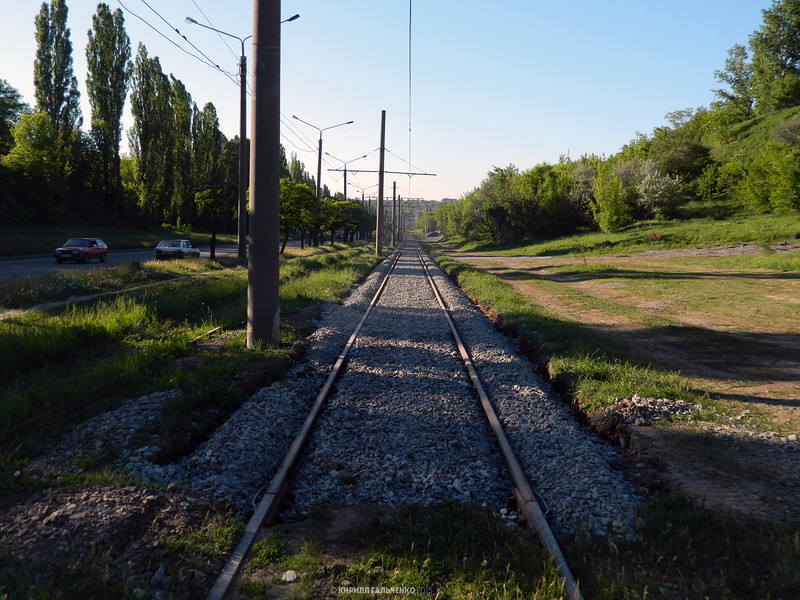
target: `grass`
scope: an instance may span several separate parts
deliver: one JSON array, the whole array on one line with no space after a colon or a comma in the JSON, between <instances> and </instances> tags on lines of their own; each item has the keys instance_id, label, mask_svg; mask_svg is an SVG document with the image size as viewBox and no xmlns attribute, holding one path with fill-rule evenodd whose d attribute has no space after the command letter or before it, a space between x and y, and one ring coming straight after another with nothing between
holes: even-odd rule
<instances>
[{"instance_id":1,"label":"grass","mask_svg":"<svg viewBox=\"0 0 800 600\"><path fill-rule=\"evenodd\" d=\"M225 263L199 259L194 260L133 262L106 268L88 271L64 272L48 275L23 277L0 280L0 311L14 309L29 308L43 303L64 300L71 297L97 294L170 280L183 276L189 276L230 268L236 265L236 260Z\"/></svg>"},{"instance_id":2,"label":"grass","mask_svg":"<svg viewBox=\"0 0 800 600\"><path fill-rule=\"evenodd\" d=\"M551 366L555 372L567 375L576 382L573 389L575 396L582 399L581 404L582 409L588 411L611 404L615 398L629 398L635 395L646 397L671 398L697 403L708 402L707 397L702 391L695 388L689 380L675 373L617 358L610 353L594 352L575 352L551 360Z\"/></svg>"},{"instance_id":3,"label":"grass","mask_svg":"<svg viewBox=\"0 0 800 600\"><path fill-rule=\"evenodd\" d=\"M166 264L146 264L109 275L98 271L91 283L79 284L90 288L124 286L164 274L203 273L200 286L196 278L168 280L161 285L88 302L23 313L0 322L0 456L0 480L18 491L23 482L13 479L13 472L62 436L73 425L117 405L122 400L158 390L178 388L184 393L168 403L162 419L146 434L199 439L245 399L249 390L232 377L242 371L255 370L259 376L252 385L265 385L282 374L290 361L291 346L300 336L288 323L282 324L282 346L249 351L245 346L247 271L239 266L224 268L208 261L178 261ZM354 248L342 245L282 259L281 312L286 317L320 301L335 301L368 272L377 260L366 245ZM220 326L226 337L210 350L189 342L203 333ZM29 282L34 297L42 290L63 289L64 275ZM52 292L60 298L68 291Z\"/></svg>"},{"instance_id":4,"label":"grass","mask_svg":"<svg viewBox=\"0 0 800 600\"><path fill-rule=\"evenodd\" d=\"M116 579L108 568L108 554L93 546L90 551L70 565L32 564L13 559L4 549L0 547L0 599L33 598L44 600L79 599L86 598L113 598L121 600L134 600L142 597L137 595L134 584ZM25 592L15 595L16 587L23 581ZM87 577L85 573L96 573L94 577ZM52 586L52 580L58 581L58 587Z\"/></svg>"},{"instance_id":5,"label":"grass","mask_svg":"<svg viewBox=\"0 0 800 600\"><path fill-rule=\"evenodd\" d=\"M758 116L733 126L729 134L731 139L729 143L722 144L711 149L711 158L720 163L725 163L731 160L734 155L738 154L746 156L752 156L762 151L767 143L773 140L773 130L774 126L790 119L800 113L800 109L796 106Z\"/></svg>"},{"instance_id":6,"label":"grass","mask_svg":"<svg viewBox=\"0 0 800 600\"><path fill-rule=\"evenodd\" d=\"M503 247L455 242L454 258L438 255L437 261L486 312L553 376L558 389L567 390L585 413L632 395L679 399L705 407L692 420L744 424L751 430L798 434L800 422L791 410L797 400L791 389L780 396L774 389L797 380L782 364L797 365L791 354L800 340L797 306L800 252L779 252L782 240L795 241L800 227L796 215L774 216L754 215L723 223L707 220L684 223L650 223L615 234L587 234L561 239ZM800 598L800 521L749 518L710 508L687 496L655 493L640 508L641 527L636 541L585 539L563 546L587 599L697 598ZM746 453L725 455L727 446L694 423L678 423L663 433L672 444L735 486L740 481L770 489L781 486L749 460ZM640 251L752 243L757 253L726 256L636 256ZM671 458L665 442L657 458L637 459L660 472ZM481 252L481 260L459 259L458 251ZM743 391L769 387L769 398ZM507 257L537 257L510 261ZM765 504L773 499L766 491Z\"/></svg>"},{"instance_id":7,"label":"grass","mask_svg":"<svg viewBox=\"0 0 800 600\"><path fill-rule=\"evenodd\" d=\"M344 576L356 586L421 587L453 597L532 598L558 598L563 594L563 584L545 554L525 533L511 530L482 508L471 505L448 503L434 509L418 506L404 508L390 518L373 520L367 531L374 546L369 556L349 569Z\"/></svg>"},{"instance_id":8,"label":"grass","mask_svg":"<svg viewBox=\"0 0 800 600\"><path fill-rule=\"evenodd\" d=\"M212 564L222 564L245 529L242 519L223 506L216 506L206 512L189 508L178 511L165 510L171 514L169 525L161 529L158 539L148 538L145 545L130 532L137 529L157 529L164 513L146 516L138 523L136 514L130 514L114 544L93 541L74 552L66 552L65 560L24 560L14 557L8 548L0 547L0 598L12 600L23 599L94 599L139 600L152 597L154 591L150 585L152 574L162 566L172 585L159 584L167 589L163 597L180 599L205 597L211 584L200 576ZM136 552L139 562L120 562L126 543L139 546ZM73 525L73 533L81 528L81 523ZM154 535L156 531L145 531L144 536Z\"/></svg>"},{"instance_id":9,"label":"grass","mask_svg":"<svg viewBox=\"0 0 800 600\"><path fill-rule=\"evenodd\" d=\"M466 265L448 257L440 256L436 260L450 276L457 280L466 293L511 331L524 347L544 352L543 360L550 363L553 371L569 382L576 396L583 399L591 409L610 404L617 398L645 392L690 402L705 400L706 394L692 385L689 380L668 370L654 367L648 363L641 363L635 354L616 344L604 335L576 320L558 317L529 302L509 285L486 272Z\"/></svg>"},{"instance_id":10,"label":"grass","mask_svg":"<svg viewBox=\"0 0 800 600\"><path fill-rule=\"evenodd\" d=\"M374 257L366 253L361 249L349 249L334 253L317 254L306 259L287 262L281 270L280 282L281 306L282 311L293 312L310 302L325 300L339 296L373 267L375 263Z\"/></svg>"},{"instance_id":11,"label":"grass","mask_svg":"<svg viewBox=\"0 0 800 600\"><path fill-rule=\"evenodd\" d=\"M89 273L25 279L25 293L15 296L7 291L15 282L0 283L0 294L15 298L16 306L29 306L45 295L52 300L65 300L76 294L111 291L156 281L158 285L11 316L0 322L0 507L34 500L41 491L81 490L98 486L131 486L130 475L114 465L125 452L143 445L158 445L163 451L152 460L168 463L191 451L255 390L282 376L296 356L292 349L309 327L300 313L318 302L335 302L379 260L368 246L337 245L287 252L281 259L281 346L247 349L245 338L247 271L234 260L224 265L203 260L140 264ZM133 564L124 575L113 564L126 549L117 547L91 553L78 560L66 553L63 564L51 564L45 570L15 561L7 548L0 547L0 597L75 598L137 598L155 568L150 564ZM130 448L108 448L83 455L54 474L48 472L41 478L25 473L29 461L63 438L75 425L132 397L168 388L182 391L167 401L160 417L138 432ZM237 539L244 525L223 505L213 507L207 515L191 513L191 528L180 535L164 535L145 560L165 563L179 597L190 597L207 592L202 573L223 560ZM313 560L314 546L306 547L307 559ZM223 328L212 336L202 335L217 327Z\"/></svg>"},{"instance_id":12,"label":"grass","mask_svg":"<svg viewBox=\"0 0 800 600\"><path fill-rule=\"evenodd\" d=\"M164 551L166 556L173 554L188 556L195 560L199 557L207 559L225 559L239 539L244 531L244 526L234 515L224 512L209 514L207 519L203 526L190 529L179 538L175 540L167 540Z\"/></svg>"},{"instance_id":13,"label":"grass","mask_svg":"<svg viewBox=\"0 0 800 600\"><path fill-rule=\"evenodd\" d=\"M493 315L569 385L578 401L590 410L636 393L709 404L707 395L724 397L733 389L789 377L769 367L786 355L786 344L797 343L800 327L797 315L799 252L783 252L774 242L800 235L800 224L795 215L756 215L722 223L703 221L646 224L615 234L587 234L505 248L456 244L459 252L480 252L485 258L469 266L447 257L440 257L440 263L478 304ZM725 256L639 256L636 252L664 247L690 248L751 243L750 253ZM734 362L741 381L736 383L713 371L714 362L723 360ZM695 371L698 365L717 374L685 376L680 370ZM505 257L537 257L530 260L504 262ZM746 354L750 359L743 362L736 358ZM497 257L497 261L486 260L486 254Z\"/></svg>"},{"instance_id":14,"label":"grass","mask_svg":"<svg viewBox=\"0 0 800 600\"><path fill-rule=\"evenodd\" d=\"M271 591L281 585L283 573L292 570L298 574L298 580L294 584L293 595L300 597L309 597L312 590L312 575L320 566L320 542L307 538L303 539L295 546L287 542L285 538L286 529L280 525L275 527L264 537L253 545L245 572L252 576L246 576L239 581L237 586L246 598L272 597Z\"/></svg>"},{"instance_id":15,"label":"grass","mask_svg":"<svg viewBox=\"0 0 800 600\"><path fill-rule=\"evenodd\" d=\"M326 511L318 511L310 516L311 521L304 530L311 536L293 532L292 526L276 526L261 540L255 544L244 574L237 584L238 590L247 598L310 598L313 589L336 590L335 595L356 599L378 597L385 598L430 597L463 598L470 597L552 599L563 597L563 584L547 556L524 530L511 529L487 510L474 504L443 503L435 506L405 506L372 512L372 517L362 516L338 533L329 535L329 526L341 517ZM291 585L281 583L281 574L288 569L295 569L301 577L299 582Z\"/></svg>"},{"instance_id":16,"label":"grass","mask_svg":"<svg viewBox=\"0 0 800 600\"><path fill-rule=\"evenodd\" d=\"M604 545L589 541L566 547L567 559L580 578L585 596L594 600L668 598L745 600L753 598L794 598L800 594L800 573L796 568L800 561L800 524L771 523L745 518L734 519L703 507L683 496L672 495L648 501L641 509L642 528L640 537L634 542L618 541Z\"/></svg>"},{"instance_id":17,"label":"grass","mask_svg":"<svg viewBox=\"0 0 800 600\"><path fill-rule=\"evenodd\" d=\"M660 259L655 258L639 259L631 257L615 265L593 262L587 266L579 262L547 265L548 274L537 277L534 287L547 278L564 291L565 283L594 286L582 294L586 302L595 305L605 304L608 311L622 314L651 328L668 326L685 323L689 317L696 322L704 322L712 326L724 326L727 331L747 331L799 333L796 303L791 299L799 290L793 273L800 272L800 252L710 258L685 257ZM608 299L600 299L601 291L596 285L607 281L619 291ZM640 308L647 305L658 305L659 310L648 313Z\"/></svg>"}]
</instances>

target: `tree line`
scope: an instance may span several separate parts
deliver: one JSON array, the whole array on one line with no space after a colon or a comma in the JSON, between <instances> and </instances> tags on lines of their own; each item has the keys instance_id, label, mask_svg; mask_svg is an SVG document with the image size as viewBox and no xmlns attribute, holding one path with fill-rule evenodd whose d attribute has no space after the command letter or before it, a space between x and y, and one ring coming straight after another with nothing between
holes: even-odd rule
<instances>
[{"instance_id":1,"label":"tree line","mask_svg":"<svg viewBox=\"0 0 800 600\"><path fill-rule=\"evenodd\" d=\"M88 65L86 86L91 113L88 132L83 130L78 83L73 71L71 33L67 26L68 8L65 0L44 2L34 21L37 47L34 65L35 106L31 109L8 81L0 79L0 223L17 224L103 223L120 225L150 223L235 231L239 179L238 166L240 138L227 139L220 130L215 106L208 102L200 108L182 82L172 74L165 74L157 57L151 57L141 42L134 57L122 12L100 2L94 15L85 51ZM350 236L366 227L358 205L343 198L332 199L326 186L319 201L315 196L316 183L293 153L288 161L282 145L282 228L309 234L312 242L319 243L322 229ZM121 156L123 108L129 100L134 125L127 131L130 155ZM249 153L249 140L244 141L245 152Z\"/></svg>"},{"instance_id":2,"label":"tree line","mask_svg":"<svg viewBox=\"0 0 800 600\"><path fill-rule=\"evenodd\" d=\"M743 208L753 211L800 211L800 0L773 0L771 7L762 11L764 23L749 36L748 45L735 44L728 52L724 67L713 75L724 87L713 91L716 99L708 108L678 110L666 116L668 124L655 129L651 135L639 134L612 157L586 155L575 161L563 156L556 165L542 164L522 173L513 165L493 169L478 187L462 196L457 202L442 204L434 213L435 224L427 227L471 239L482 239L501 243L546 236L557 236L584 230L616 231L639 220L711 216L721 219ZM750 127L766 128L768 135L739 144Z\"/></svg>"}]
</instances>

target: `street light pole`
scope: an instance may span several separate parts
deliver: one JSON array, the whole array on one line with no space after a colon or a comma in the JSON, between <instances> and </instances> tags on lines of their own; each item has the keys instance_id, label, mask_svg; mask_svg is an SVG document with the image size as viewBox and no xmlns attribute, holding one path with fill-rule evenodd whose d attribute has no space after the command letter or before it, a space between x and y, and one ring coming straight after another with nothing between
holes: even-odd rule
<instances>
[{"instance_id":1,"label":"street light pole","mask_svg":"<svg viewBox=\"0 0 800 600\"><path fill-rule=\"evenodd\" d=\"M186 17L185 21L233 38L240 41L241 47L239 70L240 98L239 156L239 174L237 214L237 254L240 259L246 257L247 222L246 217L247 159L245 148L247 137L246 108L246 79L247 71L244 44L252 35L242 38L198 22L190 17Z\"/></svg>"},{"instance_id":2,"label":"street light pole","mask_svg":"<svg viewBox=\"0 0 800 600\"><path fill-rule=\"evenodd\" d=\"M325 152L326 155L338 161L343 163L344 167L343 171L344 175L343 187L344 197L345 201L347 198L347 164L367 157L369 155L367 154L359 157L348 161L344 161L334 156L327 152Z\"/></svg>"},{"instance_id":3,"label":"street light pole","mask_svg":"<svg viewBox=\"0 0 800 600\"><path fill-rule=\"evenodd\" d=\"M385 131L386 111L382 109L381 116L380 151L379 158L379 173L376 224L376 242L375 249L377 257L381 255L383 247L383 230L384 224L383 205L384 183L384 171Z\"/></svg>"},{"instance_id":4,"label":"street light pole","mask_svg":"<svg viewBox=\"0 0 800 600\"><path fill-rule=\"evenodd\" d=\"M247 90L246 82L247 78L247 64L244 45L245 41L253 37L252 35L241 38L232 34L198 22L190 17L184 17L187 23L194 24L240 41L241 47L239 70L240 98L239 158L237 220L237 256L244 259L247 254L247 221L246 196L248 175L247 136L247 120L246 116ZM298 13L280 23L292 21L300 17Z\"/></svg>"},{"instance_id":5,"label":"street light pole","mask_svg":"<svg viewBox=\"0 0 800 600\"><path fill-rule=\"evenodd\" d=\"M318 151L318 163L316 189L316 197L319 202L321 195L321 167L322 145L322 133L327 130L346 125L352 124L354 121L350 121L323 128L318 127L301 119L295 115L291 117L315 129L319 132ZM317 244L318 242L318 233L315 226L314 238L317 238Z\"/></svg>"},{"instance_id":6,"label":"street light pole","mask_svg":"<svg viewBox=\"0 0 800 600\"><path fill-rule=\"evenodd\" d=\"M318 163L316 193L317 198L320 198L321 192L321 167L322 145L322 133L327 130L346 125L352 124L354 121L350 121L323 128L318 127L301 119L295 115L291 117L315 129L319 132L318 151Z\"/></svg>"},{"instance_id":7,"label":"street light pole","mask_svg":"<svg viewBox=\"0 0 800 600\"><path fill-rule=\"evenodd\" d=\"M247 37L241 40L240 77L240 124L239 147L239 178L237 212L237 256L244 259L247 254L246 240L247 236L246 185L248 177L248 157L245 151L247 138L246 107L246 77L247 71L244 44Z\"/></svg>"}]
</instances>

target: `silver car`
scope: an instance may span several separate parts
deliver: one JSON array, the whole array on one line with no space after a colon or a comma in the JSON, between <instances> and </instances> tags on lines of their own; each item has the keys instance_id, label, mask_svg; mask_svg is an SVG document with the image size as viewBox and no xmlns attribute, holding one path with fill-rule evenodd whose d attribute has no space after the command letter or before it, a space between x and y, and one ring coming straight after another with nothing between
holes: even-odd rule
<instances>
[{"instance_id":1,"label":"silver car","mask_svg":"<svg viewBox=\"0 0 800 600\"><path fill-rule=\"evenodd\" d=\"M200 257L200 250L196 247L188 240L162 240L155 249L155 258L159 260L173 258L183 258L187 257L196 258Z\"/></svg>"}]
</instances>

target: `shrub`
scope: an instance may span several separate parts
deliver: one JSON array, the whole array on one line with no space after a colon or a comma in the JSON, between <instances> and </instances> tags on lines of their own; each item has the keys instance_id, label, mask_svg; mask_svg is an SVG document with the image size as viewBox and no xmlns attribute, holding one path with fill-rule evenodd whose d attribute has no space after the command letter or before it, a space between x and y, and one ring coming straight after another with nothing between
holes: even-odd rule
<instances>
[{"instance_id":1,"label":"shrub","mask_svg":"<svg viewBox=\"0 0 800 600\"><path fill-rule=\"evenodd\" d=\"M595 189L594 198L591 204L592 215L599 228L606 233L614 232L629 224L633 221L633 213L628 191L619 176L610 173L608 168L604 168L595 179Z\"/></svg>"}]
</instances>

